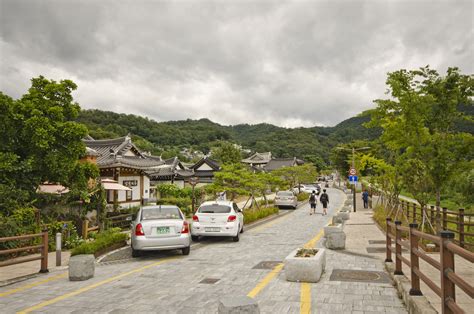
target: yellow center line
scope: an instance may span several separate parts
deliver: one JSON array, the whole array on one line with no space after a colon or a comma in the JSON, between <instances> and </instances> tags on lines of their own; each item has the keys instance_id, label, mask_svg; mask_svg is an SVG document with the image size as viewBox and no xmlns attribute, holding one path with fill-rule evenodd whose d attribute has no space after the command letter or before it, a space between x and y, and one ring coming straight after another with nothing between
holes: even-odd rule
<instances>
[{"instance_id":1,"label":"yellow center line","mask_svg":"<svg viewBox=\"0 0 474 314\"><path fill-rule=\"evenodd\" d=\"M257 286L248 293L247 296L251 298L255 298L260 292L260 291L264 289L268 284L282 269L284 265L285 264L281 263L276 266L273 269L264 279L257 284Z\"/></svg>"},{"instance_id":2,"label":"yellow center line","mask_svg":"<svg viewBox=\"0 0 474 314\"><path fill-rule=\"evenodd\" d=\"M39 281L33 282L29 284L3 292L0 293L0 297L4 297L15 293L20 292L39 285L52 281L63 278L67 277L67 273L63 273L58 275L49 277Z\"/></svg>"},{"instance_id":3,"label":"yellow center line","mask_svg":"<svg viewBox=\"0 0 474 314\"><path fill-rule=\"evenodd\" d=\"M65 294L49 300L43 302L28 308L24 309L23 311L17 312L18 314L27 313L37 310L49 305L56 303L60 301L77 295L90 290L119 279L135 273L140 272L149 268L177 259L178 258L169 258L164 260L144 266L133 270L104 280L96 283Z\"/></svg>"},{"instance_id":4,"label":"yellow center line","mask_svg":"<svg viewBox=\"0 0 474 314\"><path fill-rule=\"evenodd\" d=\"M311 313L311 285L310 283L302 282L301 285L300 306L300 314L307 314Z\"/></svg>"}]
</instances>

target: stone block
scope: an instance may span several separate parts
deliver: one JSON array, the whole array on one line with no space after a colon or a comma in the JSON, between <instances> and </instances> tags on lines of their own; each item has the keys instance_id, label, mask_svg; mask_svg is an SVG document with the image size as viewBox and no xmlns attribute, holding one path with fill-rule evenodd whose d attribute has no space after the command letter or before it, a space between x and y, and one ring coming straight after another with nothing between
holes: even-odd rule
<instances>
[{"instance_id":1,"label":"stone block","mask_svg":"<svg viewBox=\"0 0 474 314\"><path fill-rule=\"evenodd\" d=\"M239 313L246 314L255 314L260 313L257 301L247 296L227 296L229 297L224 297L219 301L218 310L218 314L241 314Z\"/></svg>"},{"instance_id":2,"label":"stone block","mask_svg":"<svg viewBox=\"0 0 474 314\"><path fill-rule=\"evenodd\" d=\"M298 282L310 282L314 283L319 281L321 276L324 271L326 262L326 254L325 249L321 248L317 248L318 252L314 256L310 257L295 257L296 254L299 249L293 251L285 258L284 263L284 268L286 279L287 281Z\"/></svg>"},{"instance_id":3,"label":"stone block","mask_svg":"<svg viewBox=\"0 0 474 314\"><path fill-rule=\"evenodd\" d=\"M72 256L69 260L69 281L81 281L89 279L94 276L95 266L95 260L94 255L90 254L86 255L78 255Z\"/></svg>"},{"instance_id":4,"label":"stone block","mask_svg":"<svg viewBox=\"0 0 474 314\"><path fill-rule=\"evenodd\" d=\"M330 233L326 238L326 242L325 244L328 249L343 249L345 248L345 244L346 236L344 232L338 232L336 233Z\"/></svg>"},{"instance_id":5,"label":"stone block","mask_svg":"<svg viewBox=\"0 0 474 314\"><path fill-rule=\"evenodd\" d=\"M342 224L343 222L342 216L341 218L339 215L336 215L332 217L332 223L333 225Z\"/></svg>"},{"instance_id":6,"label":"stone block","mask_svg":"<svg viewBox=\"0 0 474 314\"><path fill-rule=\"evenodd\" d=\"M342 212L342 211L338 213L337 216L341 218L341 219L345 221L345 220L349 220L350 219L350 215L349 212Z\"/></svg>"},{"instance_id":7,"label":"stone block","mask_svg":"<svg viewBox=\"0 0 474 314\"><path fill-rule=\"evenodd\" d=\"M338 223L333 225L327 226L324 227L324 237L326 237L330 234L335 233L339 233L343 232L343 225L342 223Z\"/></svg>"}]
</instances>

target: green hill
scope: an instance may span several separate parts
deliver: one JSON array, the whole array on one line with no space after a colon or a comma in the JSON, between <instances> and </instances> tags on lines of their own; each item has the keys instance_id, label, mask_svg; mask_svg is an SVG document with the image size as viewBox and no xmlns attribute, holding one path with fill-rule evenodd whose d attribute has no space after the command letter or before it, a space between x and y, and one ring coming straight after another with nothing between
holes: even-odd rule
<instances>
[{"instance_id":1,"label":"green hill","mask_svg":"<svg viewBox=\"0 0 474 314\"><path fill-rule=\"evenodd\" d=\"M291 128L285 128L267 124L223 126L206 119L159 122L143 117L127 114L122 114L94 109L95 110L83 110L77 120L87 125L91 136L98 139L122 136L131 133L137 145L144 149L158 154L164 151L175 150L185 147L197 149L207 153L216 142L222 140L237 143L253 151L271 151L275 157L286 157L295 156L312 160L319 158L328 161L330 149L340 143L345 143L360 139L372 139L378 137L378 130L367 130L362 124L369 120L368 113L348 119L333 127Z\"/></svg>"}]
</instances>

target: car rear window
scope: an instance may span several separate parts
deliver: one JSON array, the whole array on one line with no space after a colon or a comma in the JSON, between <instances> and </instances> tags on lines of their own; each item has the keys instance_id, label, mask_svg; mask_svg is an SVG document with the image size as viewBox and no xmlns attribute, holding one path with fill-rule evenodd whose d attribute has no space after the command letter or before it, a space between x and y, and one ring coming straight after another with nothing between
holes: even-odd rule
<instances>
[{"instance_id":1,"label":"car rear window","mask_svg":"<svg viewBox=\"0 0 474 314\"><path fill-rule=\"evenodd\" d=\"M168 219L182 219L182 217L178 208L166 207L154 207L152 208L143 208L142 211L142 220Z\"/></svg>"},{"instance_id":2,"label":"car rear window","mask_svg":"<svg viewBox=\"0 0 474 314\"><path fill-rule=\"evenodd\" d=\"M202 213L230 213L231 209L229 206L223 205L213 204L211 205L204 205L199 208L199 212Z\"/></svg>"},{"instance_id":3,"label":"car rear window","mask_svg":"<svg viewBox=\"0 0 474 314\"><path fill-rule=\"evenodd\" d=\"M295 195L291 192L287 191L282 191L284 192L278 192L277 195L279 196L283 196L287 197L289 196L293 196Z\"/></svg>"}]
</instances>

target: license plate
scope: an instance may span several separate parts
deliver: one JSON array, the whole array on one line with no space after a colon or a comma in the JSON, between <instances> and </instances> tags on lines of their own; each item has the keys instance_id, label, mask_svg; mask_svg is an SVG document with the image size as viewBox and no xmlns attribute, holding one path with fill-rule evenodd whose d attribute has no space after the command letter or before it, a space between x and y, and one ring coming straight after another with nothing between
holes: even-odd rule
<instances>
[{"instance_id":1,"label":"license plate","mask_svg":"<svg viewBox=\"0 0 474 314\"><path fill-rule=\"evenodd\" d=\"M170 233L170 228L168 227L157 227L156 230L156 234L166 234Z\"/></svg>"},{"instance_id":2,"label":"license plate","mask_svg":"<svg viewBox=\"0 0 474 314\"><path fill-rule=\"evenodd\" d=\"M206 226L205 231L210 232L220 232L220 228L216 227L207 227Z\"/></svg>"}]
</instances>

